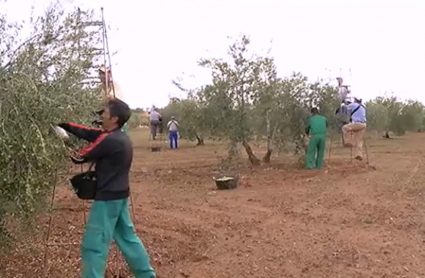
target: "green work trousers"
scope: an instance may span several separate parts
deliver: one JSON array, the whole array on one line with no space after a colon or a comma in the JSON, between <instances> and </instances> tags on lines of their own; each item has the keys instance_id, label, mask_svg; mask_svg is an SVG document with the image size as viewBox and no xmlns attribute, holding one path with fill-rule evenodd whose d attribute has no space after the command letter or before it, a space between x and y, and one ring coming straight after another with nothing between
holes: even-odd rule
<instances>
[{"instance_id":1,"label":"green work trousers","mask_svg":"<svg viewBox=\"0 0 425 278\"><path fill-rule=\"evenodd\" d=\"M94 201L91 208L81 248L82 264L82 278L104 278L107 258L110 245L113 239L121 251L133 274L137 278L154 278L156 274L150 264L149 257L141 241L137 235L130 216L128 198L124 199L109 201Z\"/></svg>"},{"instance_id":2,"label":"green work trousers","mask_svg":"<svg viewBox=\"0 0 425 278\"><path fill-rule=\"evenodd\" d=\"M310 139L307 150L306 163L306 168L309 169L317 168L318 169L322 168L323 164L326 142L326 134L315 134L310 137Z\"/></svg>"}]
</instances>

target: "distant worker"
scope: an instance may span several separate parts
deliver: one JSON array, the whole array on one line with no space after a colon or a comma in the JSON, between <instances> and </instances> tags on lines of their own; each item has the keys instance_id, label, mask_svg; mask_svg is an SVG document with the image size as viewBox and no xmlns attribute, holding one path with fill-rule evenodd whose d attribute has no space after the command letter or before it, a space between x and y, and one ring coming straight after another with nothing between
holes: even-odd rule
<instances>
[{"instance_id":1,"label":"distant worker","mask_svg":"<svg viewBox=\"0 0 425 278\"><path fill-rule=\"evenodd\" d=\"M319 115L319 112L317 108L312 108L311 111L312 116L309 119L309 123L306 129L306 134L311 136L310 138L307 150L306 165L306 169L318 169L322 168L324 158L328 125L326 117Z\"/></svg>"},{"instance_id":2,"label":"distant worker","mask_svg":"<svg viewBox=\"0 0 425 278\"><path fill-rule=\"evenodd\" d=\"M343 85L343 80L341 77L337 77L338 85L338 95L340 102L345 104L348 99L349 93L350 95L350 90L349 90L347 85Z\"/></svg>"},{"instance_id":3,"label":"distant worker","mask_svg":"<svg viewBox=\"0 0 425 278\"><path fill-rule=\"evenodd\" d=\"M179 125L174 116L172 116L170 121L167 123L167 127L169 131L169 135L170 147L172 149L177 149L178 147L178 131Z\"/></svg>"},{"instance_id":4,"label":"distant worker","mask_svg":"<svg viewBox=\"0 0 425 278\"><path fill-rule=\"evenodd\" d=\"M354 98L354 102L348 105L347 107L350 114L350 122L342 127L343 134L345 145L348 147L355 147L355 159L362 161L363 149L364 134L366 127L366 109L362 102L361 98Z\"/></svg>"},{"instance_id":5,"label":"distant worker","mask_svg":"<svg viewBox=\"0 0 425 278\"><path fill-rule=\"evenodd\" d=\"M102 83L102 95L105 99L110 99L114 98L114 97L118 99L123 100L123 97L122 92L120 87L117 83L112 80L112 77L110 68L106 67L100 67L99 70L99 77Z\"/></svg>"},{"instance_id":6,"label":"distant worker","mask_svg":"<svg viewBox=\"0 0 425 278\"><path fill-rule=\"evenodd\" d=\"M349 96L351 92L348 88L348 86L342 84L343 80L340 76L337 78L338 84L338 93L339 105L335 113L335 114L339 116L340 120L346 124L349 122L349 118L344 116L348 115L347 114L347 105L351 104L350 97L351 96Z\"/></svg>"},{"instance_id":7,"label":"distant worker","mask_svg":"<svg viewBox=\"0 0 425 278\"><path fill-rule=\"evenodd\" d=\"M161 128L162 122L162 116L157 110L155 107L153 107L150 113L150 130L153 141L154 139L155 141L157 133L162 133L162 126Z\"/></svg>"},{"instance_id":8,"label":"distant worker","mask_svg":"<svg viewBox=\"0 0 425 278\"><path fill-rule=\"evenodd\" d=\"M337 77L338 85L338 93L339 105L336 110L335 114L337 119L337 123L338 131L342 134L342 127L350 122L349 118L349 113L347 107L351 102L351 98L350 97L351 91L349 90L347 85L343 85L343 80L341 77ZM343 145L345 145L344 138L342 135L342 140Z\"/></svg>"},{"instance_id":9,"label":"distant worker","mask_svg":"<svg viewBox=\"0 0 425 278\"><path fill-rule=\"evenodd\" d=\"M122 101L123 101L123 96L122 91L120 87L117 83L113 81L112 77L111 70L109 67L105 67L103 66L99 68L99 77L101 81L102 85L101 94L101 99L102 97L104 103L111 99L116 98ZM128 123L124 123L126 124L121 128L123 132L127 133L128 129Z\"/></svg>"}]
</instances>

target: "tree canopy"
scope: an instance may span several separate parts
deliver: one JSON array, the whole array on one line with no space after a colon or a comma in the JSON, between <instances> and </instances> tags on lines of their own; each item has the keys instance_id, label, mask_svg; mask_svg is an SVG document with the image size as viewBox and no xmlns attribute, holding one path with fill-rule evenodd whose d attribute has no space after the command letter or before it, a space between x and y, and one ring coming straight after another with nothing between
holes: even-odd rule
<instances>
[{"instance_id":1,"label":"tree canopy","mask_svg":"<svg viewBox=\"0 0 425 278\"><path fill-rule=\"evenodd\" d=\"M191 140L202 138L231 141L235 144L241 143L245 149L252 164L260 164L260 159L253 153L250 143L256 140L265 140L267 144L263 161L268 163L274 150L303 154L305 125L312 107L318 107L322 115L326 116L330 125L331 133L336 133L339 119L334 113L339 106L337 94L337 88L324 81L310 81L300 73L295 73L287 77L279 77L277 68L272 57L255 55L250 49L250 37L243 35L229 46L227 59L212 58L199 60L198 65L210 70L212 82L199 88L191 89L186 89L182 83L173 81L176 86L187 93L188 97L184 99L170 99L170 103L163 109L166 115L176 115L180 121L181 128L180 132L182 136ZM424 129L424 106L418 101L401 101L394 97L381 96L367 102L368 129L381 132L388 137L390 132L401 135L408 131L420 131Z\"/></svg>"},{"instance_id":2,"label":"tree canopy","mask_svg":"<svg viewBox=\"0 0 425 278\"><path fill-rule=\"evenodd\" d=\"M76 9L67 13L58 3L49 6L44 15L20 24L8 22L6 15L0 15L0 128L0 140L2 147L0 151L0 166L1 170L0 189L0 231L4 226L4 222L8 215L21 216L28 216L45 205L47 193L58 180L60 172L64 170L67 159L67 149L63 142L52 132L52 127L63 121L74 121L90 124L93 119L93 112L99 104L99 90L84 83L92 73L92 69L97 61L99 44L99 30L91 30L84 26L84 22L94 21L94 12ZM21 31L24 24L33 27L28 38L23 37Z\"/></svg>"}]
</instances>

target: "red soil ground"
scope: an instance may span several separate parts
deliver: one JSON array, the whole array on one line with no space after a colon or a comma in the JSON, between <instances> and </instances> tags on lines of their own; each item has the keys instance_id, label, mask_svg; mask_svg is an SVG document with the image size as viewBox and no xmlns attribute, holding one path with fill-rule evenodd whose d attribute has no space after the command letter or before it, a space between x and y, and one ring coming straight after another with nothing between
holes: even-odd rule
<instances>
[{"instance_id":1,"label":"red soil ground","mask_svg":"<svg viewBox=\"0 0 425 278\"><path fill-rule=\"evenodd\" d=\"M391 140L371 140L368 145L371 167L367 168L365 162L350 161L350 151L334 145L330 164L321 171L297 170L278 159L270 165L252 169L246 167L232 172L240 175L239 189L217 192L212 177L218 173L217 166L226 146L208 145L194 148L183 144L181 149L151 153L138 133L133 133L135 144L135 158L131 181L137 230L151 256L152 263L161 278L224 278L235 277L276 278L293 277L324 278L375 277L379 278L406 277L425 277L425 220L424 216L425 135L415 134ZM24 239L8 257L0 258L0 277L42 277L45 250L42 244L48 222L47 216L40 220L39 229ZM56 193L56 207L66 208L55 211L51 242L80 242L84 222L82 204L65 185ZM79 277L79 246L52 246L48 252L49 278ZM114 249L111 253L107 277L115 277ZM125 263L121 260L119 277L131 277L126 269Z\"/></svg>"}]
</instances>

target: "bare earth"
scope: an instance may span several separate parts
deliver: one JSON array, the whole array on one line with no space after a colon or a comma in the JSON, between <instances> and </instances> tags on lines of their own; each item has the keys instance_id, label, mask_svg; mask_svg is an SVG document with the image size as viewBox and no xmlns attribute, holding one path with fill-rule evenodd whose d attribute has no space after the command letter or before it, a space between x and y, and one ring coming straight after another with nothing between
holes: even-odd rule
<instances>
[{"instance_id":1,"label":"bare earth","mask_svg":"<svg viewBox=\"0 0 425 278\"><path fill-rule=\"evenodd\" d=\"M232 172L241 175L239 189L218 192L212 179L226 147L215 144L190 148L186 142L181 149L152 153L136 131L132 136L135 141L135 159L132 175L132 188L137 230L151 256L153 264L160 278L224 278L237 277L274 278L292 277L327 278L372 277L383 278L408 277L414 278L425 277L425 222L424 213L425 179L424 150L425 134L415 134L391 140L370 140L368 144L371 168L367 168L365 162L350 161L350 151L334 144L330 164L322 171L296 170L281 157L270 165L252 169L248 167ZM48 216L40 220L39 229L21 243L19 247L7 257L0 257L0 277L42 277L45 250L42 244L48 224ZM62 186L56 194L56 207L66 208L55 211L51 241L79 243L83 230L82 204L67 187ZM48 255L49 278L79 277L79 245L50 247ZM131 277L126 269L125 263L121 261L119 277ZM115 265L110 261L107 277L114 277ZM110 257L113 261L114 248Z\"/></svg>"}]
</instances>

